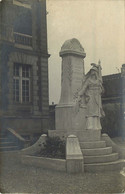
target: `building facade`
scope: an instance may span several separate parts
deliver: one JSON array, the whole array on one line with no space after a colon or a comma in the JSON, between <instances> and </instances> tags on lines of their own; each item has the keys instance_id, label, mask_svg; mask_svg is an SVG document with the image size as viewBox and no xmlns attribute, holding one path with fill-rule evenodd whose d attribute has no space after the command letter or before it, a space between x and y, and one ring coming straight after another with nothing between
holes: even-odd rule
<instances>
[{"instance_id":1,"label":"building facade","mask_svg":"<svg viewBox=\"0 0 125 194\"><path fill-rule=\"evenodd\" d=\"M37 134L48 131L49 126L49 114L48 79L48 60L49 56L47 48L47 33L46 10L46 0L5 0L0 3L0 126L1 130L4 130L6 128L12 128L22 135L31 134Z\"/></svg>"},{"instance_id":2,"label":"building facade","mask_svg":"<svg viewBox=\"0 0 125 194\"><path fill-rule=\"evenodd\" d=\"M105 76L103 76L103 79L104 93L102 97L103 107L105 112L105 116L102 120L102 122L103 132L104 132L108 133L111 137L118 136L125 136L125 96L125 64L123 64L121 69L121 73L113 74Z\"/></svg>"}]
</instances>

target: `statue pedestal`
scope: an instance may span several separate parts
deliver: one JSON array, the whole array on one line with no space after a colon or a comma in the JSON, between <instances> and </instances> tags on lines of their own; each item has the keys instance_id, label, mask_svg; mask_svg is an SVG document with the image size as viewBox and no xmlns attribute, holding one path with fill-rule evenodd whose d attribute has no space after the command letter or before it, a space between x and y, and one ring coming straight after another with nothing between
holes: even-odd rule
<instances>
[{"instance_id":1,"label":"statue pedestal","mask_svg":"<svg viewBox=\"0 0 125 194\"><path fill-rule=\"evenodd\" d=\"M48 133L50 137L53 137L58 136L61 138L66 138L70 135L76 135L78 138L80 142L81 142L100 141L101 135L101 130L86 130L86 117L85 119L86 111L86 107L80 108L78 112L75 112L75 107L73 104L67 105L57 105L56 108L56 130L49 130Z\"/></svg>"},{"instance_id":2,"label":"statue pedestal","mask_svg":"<svg viewBox=\"0 0 125 194\"><path fill-rule=\"evenodd\" d=\"M50 137L53 137L58 136L61 138L66 138L70 135L75 135L78 137L79 141L83 142L95 141L99 141L101 136L101 131L99 130L86 130L86 117L85 119L86 112L86 108L85 106L81 108L80 108L78 112L76 112L75 107L73 104L67 104L63 105L57 105L56 108L56 116L55 114L56 122L56 130L49 130L48 133Z\"/></svg>"},{"instance_id":3,"label":"statue pedestal","mask_svg":"<svg viewBox=\"0 0 125 194\"><path fill-rule=\"evenodd\" d=\"M100 141L101 137L101 130L87 130L86 127L86 117L85 119L86 111L86 107L80 108L78 112L75 112L75 106L70 104L71 105L67 104L69 105L57 105L56 108L56 130L49 130L48 133L50 137L53 137L58 136L61 138L66 138L70 135L76 135L78 138L80 142L81 142Z\"/></svg>"},{"instance_id":4,"label":"statue pedestal","mask_svg":"<svg viewBox=\"0 0 125 194\"><path fill-rule=\"evenodd\" d=\"M66 138L70 135L73 134L71 135L76 135L78 138L80 143L81 142L89 142L94 141L92 142L96 141L100 141L101 137L101 130L73 130L69 131L59 130L61 131L57 130L49 130L48 132L50 137L60 136L58 137L62 138Z\"/></svg>"},{"instance_id":5,"label":"statue pedestal","mask_svg":"<svg viewBox=\"0 0 125 194\"><path fill-rule=\"evenodd\" d=\"M61 130L66 131L78 130L82 130L86 129L86 124L85 115L86 107L82 108L80 108L78 112L75 112L75 106L71 104L67 104L69 105L60 105L56 106L56 116L55 114L56 121L55 119L56 125L56 130L63 131Z\"/></svg>"}]
</instances>

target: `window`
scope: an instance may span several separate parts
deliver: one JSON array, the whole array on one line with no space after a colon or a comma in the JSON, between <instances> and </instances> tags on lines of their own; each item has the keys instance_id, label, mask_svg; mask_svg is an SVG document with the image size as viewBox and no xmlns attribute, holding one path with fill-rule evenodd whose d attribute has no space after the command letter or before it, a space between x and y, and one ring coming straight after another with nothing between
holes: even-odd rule
<instances>
[{"instance_id":1,"label":"window","mask_svg":"<svg viewBox=\"0 0 125 194\"><path fill-rule=\"evenodd\" d=\"M16 102L25 103L30 102L30 79L31 69L30 65L28 65L16 64L18 63L14 64L13 79L13 93L14 101Z\"/></svg>"},{"instance_id":2,"label":"window","mask_svg":"<svg viewBox=\"0 0 125 194\"><path fill-rule=\"evenodd\" d=\"M14 32L18 32L18 33L30 35L32 36L32 14L31 9L28 9L25 7L18 6L20 7L16 7L17 13L19 13L15 15L17 16L15 17L13 22L14 24L13 29L14 27ZM26 7L26 4L25 5Z\"/></svg>"}]
</instances>

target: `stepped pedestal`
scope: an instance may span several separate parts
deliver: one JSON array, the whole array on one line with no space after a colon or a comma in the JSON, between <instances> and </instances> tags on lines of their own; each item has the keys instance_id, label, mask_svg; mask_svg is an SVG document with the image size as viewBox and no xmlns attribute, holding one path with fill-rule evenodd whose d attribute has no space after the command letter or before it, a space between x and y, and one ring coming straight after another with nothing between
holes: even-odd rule
<instances>
[{"instance_id":1,"label":"stepped pedestal","mask_svg":"<svg viewBox=\"0 0 125 194\"><path fill-rule=\"evenodd\" d=\"M107 171L118 170L122 169L123 166L125 166L125 161L119 159L119 154L113 151L112 146L109 147L105 141L99 140L101 141L97 141L83 142L85 141L80 142L81 152L82 150L84 161L84 168L85 172L100 172Z\"/></svg>"}]
</instances>

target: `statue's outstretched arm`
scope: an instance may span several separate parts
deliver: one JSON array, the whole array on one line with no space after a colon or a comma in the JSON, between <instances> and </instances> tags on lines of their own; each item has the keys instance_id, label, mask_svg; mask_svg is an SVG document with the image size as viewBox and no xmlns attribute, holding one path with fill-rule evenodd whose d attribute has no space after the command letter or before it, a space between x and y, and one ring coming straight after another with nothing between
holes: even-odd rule
<instances>
[{"instance_id":1,"label":"statue's outstretched arm","mask_svg":"<svg viewBox=\"0 0 125 194\"><path fill-rule=\"evenodd\" d=\"M78 96L83 96L83 95L85 92L88 86L88 81L86 81L83 85L81 89L78 93Z\"/></svg>"}]
</instances>

